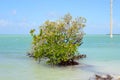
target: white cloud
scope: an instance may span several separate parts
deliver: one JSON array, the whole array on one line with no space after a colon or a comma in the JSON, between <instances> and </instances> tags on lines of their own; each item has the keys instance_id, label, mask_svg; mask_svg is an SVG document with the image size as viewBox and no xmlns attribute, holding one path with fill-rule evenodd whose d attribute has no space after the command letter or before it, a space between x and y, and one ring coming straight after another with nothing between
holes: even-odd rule
<instances>
[{"instance_id":1,"label":"white cloud","mask_svg":"<svg viewBox=\"0 0 120 80\"><path fill-rule=\"evenodd\" d=\"M19 34L19 33L21 34L26 33L24 34L28 34L30 30L34 28L37 29L38 29L39 24L40 23L33 22L29 22L29 21L25 19L21 20L12 20L4 19L0 19L0 35L1 33L4 34L9 34L10 33L15 34L13 33L17 34L15 33ZM39 31L40 30L38 30L38 31Z\"/></svg>"},{"instance_id":2,"label":"white cloud","mask_svg":"<svg viewBox=\"0 0 120 80\"><path fill-rule=\"evenodd\" d=\"M33 27L38 26L38 24L34 22L29 22L26 20L18 21L14 21L2 19L0 19L0 27Z\"/></svg>"},{"instance_id":3,"label":"white cloud","mask_svg":"<svg viewBox=\"0 0 120 80\"><path fill-rule=\"evenodd\" d=\"M1 19L0 20L0 27L4 27L12 24L13 23L7 20Z\"/></svg>"},{"instance_id":4,"label":"white cloud","mask_svg":"<svg viewBox=\"0 0 120 80\"><path fill-rule=\"evenodd\" d=\"M17 11L16 10L12 10L12 15L16 15L17 13Z\"/></svg>"}]
</instances>

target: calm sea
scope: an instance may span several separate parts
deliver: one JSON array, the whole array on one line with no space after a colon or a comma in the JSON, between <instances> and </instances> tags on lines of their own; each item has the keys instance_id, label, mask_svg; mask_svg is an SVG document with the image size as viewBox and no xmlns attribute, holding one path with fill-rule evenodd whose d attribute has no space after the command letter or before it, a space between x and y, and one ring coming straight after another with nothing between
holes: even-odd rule
<instances>
[{"instance_id":1,"label":"calm sea","mask_svg":"<svg viewBox=\"0 0 120 80\"><path fill-rule=\"evenodd\" d=\"M90 76L94 75L96 73L103 73L116 74L120 74L120 35L114 35L113 38L110 38L109 35L85 35L82 46L79 47L79 52L82 54L86 54L88 58L84 59L78 61L82 64L78 66L60 67L56 67L52 68L52 67L48 65L43 62L39 63L34 60L27 57L26 54L30 49L31 45L31 40L32 38L28 35L0 35L0 80L88 80Z\"/></svg>"}]
</instances>

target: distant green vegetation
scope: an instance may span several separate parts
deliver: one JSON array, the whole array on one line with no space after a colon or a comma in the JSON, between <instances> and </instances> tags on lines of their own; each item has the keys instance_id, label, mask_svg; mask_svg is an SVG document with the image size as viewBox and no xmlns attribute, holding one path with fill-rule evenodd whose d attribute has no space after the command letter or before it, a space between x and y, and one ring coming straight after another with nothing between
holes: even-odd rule
<instances>
[{"instance_id":1,"label":"distant green vegetation","mask_svg":"<svg viewBox=\"0 0 120 80\"><path fill-rule=\"evenodd\" d=\"M82 39L84 34L83 29L85 27L86 19L82 17L75 18L73 21L71 14L70 16L70 14L66 14L62 19L55 21L47 21L42 25L40 26L39 33L37 34L33 33L35 32L35 29L32 29L30 32L33 38L33 40L32 44L33 44L31 53L29 55L35 58L35 59L40 61L42 59L46 59L47 63L53 65L58 64L62 64L66 65L65 64L74 62L75 59L79 57L76 57L80 55L80 54L77 50L77 49L82 43Z\"/></svg>"}]
</instances>

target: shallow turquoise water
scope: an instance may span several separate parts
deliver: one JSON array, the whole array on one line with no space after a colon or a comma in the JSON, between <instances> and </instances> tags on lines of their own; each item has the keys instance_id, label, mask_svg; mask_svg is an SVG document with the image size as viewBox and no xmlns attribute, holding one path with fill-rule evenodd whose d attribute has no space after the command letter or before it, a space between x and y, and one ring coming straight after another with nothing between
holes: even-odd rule
<instances>
[{"instance_id":1,"label":"shallow turquoise water","mask_svg":"<svg viewBox=\"0 0 120 80\"><path fill-rule=\"evenodd\" d=\"M0 35L0 80L80 80L88 80L89 77L95 73L99 72L103 73L120 74L120 35L115 35L111 40L108 35L85 35L83 42L85 42L79 48L80 53L87 54L87 58L79 61L83 65L68 67L58 67L50 68L52 67L48 65L43 62L39 64L35 61L31 59L26 56L26 52L30 50L31 42L31 37L28 35Z\"/></svg>"},{"instance_id":2,"label":"shallow turquoise water","mask_svg":"<svg viewBox=\"0 0 120 80\"><path fill-rule=\"evenodd\" d=\"M107 61L120 60L120 35L114 35L114 37L112 39L108 36L110 35L86 35L84 38L83 42L85 43L79 48L79 51L83 51L81 52L84 53L88 55L88 58L86 59L92 60L96 60L105 61L109 60Z\"/></svg>"}]
</instances>

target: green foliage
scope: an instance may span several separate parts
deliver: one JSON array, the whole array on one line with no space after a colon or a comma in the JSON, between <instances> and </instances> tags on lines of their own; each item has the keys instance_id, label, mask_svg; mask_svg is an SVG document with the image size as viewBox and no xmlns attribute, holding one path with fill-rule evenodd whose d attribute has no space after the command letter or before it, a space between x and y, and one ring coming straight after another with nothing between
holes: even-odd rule
<instances>
[{"instance_id":1,"label":"green foliage","mask_svg":"<svg viewBox=\"0 0 120 80\"><path fill-rule=\"evenodd\" d=\"M47 58L47 63L50 64L55 65L53 64L58 64L62 62L64 62L69 60L74 57L72 56L78 55L78 53L77 49L82 43L82 39L84 34L83 29L85 25L86 19L82 17L79 17L73 20L72 21L72 16L70 14L66 14L63 18L59 20L54 22L50 21L46 21L41 27L40 25L40 30L38 34L34 34L35 30L36 29L31 30L30 32L33 38L33 40L32 45L33 43L32 50L32 54L36 60L39 60L43 58Z\"/></svg>"}]
</instances>

